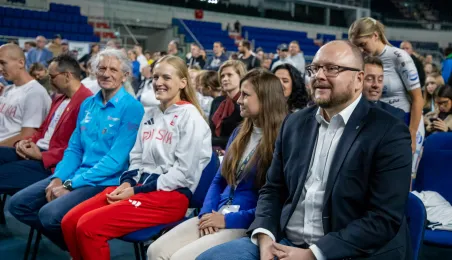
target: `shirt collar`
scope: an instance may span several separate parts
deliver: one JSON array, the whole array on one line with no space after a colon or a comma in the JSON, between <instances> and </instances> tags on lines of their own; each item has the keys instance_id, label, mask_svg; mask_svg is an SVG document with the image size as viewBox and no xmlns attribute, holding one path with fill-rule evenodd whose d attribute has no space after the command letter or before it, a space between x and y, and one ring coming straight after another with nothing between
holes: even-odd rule
<instances>
[{"instance_id":1,"label":"shirt collar","mask_svg":"<svg viewBox=\"0 0 452 260\"><path fill-rule=\"evenodd\" d=\"M359 103L362 97L362 94L360 94L360 96L352 103L332 118L330 120L338 116L339 117L343 119L344 125L346 125L350 118L353 112ZM330 123L326 121L321 112L321 108L319 107L315 116L318 123L324 123L328 124Z\"/></svg>"},{"instance_id":2,"label":"shirt collar","mask_svg":"<svg viewBox=\"0 0 452 260\"><path fill-rule=\"evenodd\" d=\"M106 107L109 105L116 107L117 105L120 101L126 94L127 93L124 88L124 86L122 86L116 94L104 105L103 102L103 98L101 89L96 95L95 98L96 103L102 107Z\"/></svg>"}]
</instances>

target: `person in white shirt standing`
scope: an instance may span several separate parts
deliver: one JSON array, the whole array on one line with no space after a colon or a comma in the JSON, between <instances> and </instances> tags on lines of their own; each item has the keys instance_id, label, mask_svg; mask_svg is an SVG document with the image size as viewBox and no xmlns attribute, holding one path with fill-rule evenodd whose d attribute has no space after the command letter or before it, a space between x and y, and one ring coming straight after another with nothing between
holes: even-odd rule
<instances>
[{"instance_id":1,"label":"person in white shirt standing","mask_svg":"<svg viewBox=\"0 0 452 260\"><path fill-rule=\"evenodd\" d=\"M31 76L26 70L26 61L23 52L18 45L11 44L0 45L0 72L6 80L13 82L13 85L5 87L0 97L0 146L8 146L12 147L16 142L34 134L37 128L39 128L49 111L51 103L51 100L45 88L36 81Z\"/></svg>"},{"instance_id":2,"label":"person in white shirt standing","mask_svg":"<svg viewBox=\"0 0 452 260\"><path fill-rule=\"evenodd\" d=\"M290 57L293 62L294 63L296 68L303 74L305 73L305 59L303 53L302 51L301 53L299 42L297 41L291 41L289 45L289 49Z\"/></svg>"},{"instance_id":3,"label":"person in white shirt standing","mask_svg":"<svg viewBox=\"0 0 452 260\"><path fill-rule=\"evenodd\" d=\"M137 44L133 47L133 49L137 55L137 61L139 62L140 66L140 72L142 71L144 67L148 66L148 62L146 58L143 54L143 49L141 45Z\"/></svg>"}]
</instances>

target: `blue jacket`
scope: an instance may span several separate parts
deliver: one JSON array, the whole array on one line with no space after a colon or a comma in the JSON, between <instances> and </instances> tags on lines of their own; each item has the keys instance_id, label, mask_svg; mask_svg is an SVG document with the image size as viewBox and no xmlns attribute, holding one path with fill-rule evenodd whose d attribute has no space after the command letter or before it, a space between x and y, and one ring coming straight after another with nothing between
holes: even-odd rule
<instances>
[{"instance_id":1,"label":"blue jacket","mask_svg":"<svg viewBox=\"0 0 452 260\"><path fill-rule=\"evenodd\" d=\"M27 68L31 68L29 67L34 63L40 63L46 67L48 67L48 63L53 57L53 53L46 48L42 49L42 51L41 55L38 61L38 50L35 48L33 48L28 52L26 62Z\"/></svg>"},{"instance_id":2,"label":"blue jacket","mask_svg":"<svg viewBox=\"0 0 452 260\"><path fill-rule=\"evenodd\" d=\"M225 215L226 229L248 229L248 228L254 219L258 196L258 191L255 187L256 166L253 166L247 178L241 181L237 186L232 203L232 205L240 205L239 211L234 213L229 213ZM227 203L229 196L231 186L229 186L224 178L221 174L221 166L214 178L204 201L203 206L198 217L200 218L205 214L213 212L212 210L218 211L221 207ZM226 150L226 153L230 145L237 135L240 128L236 128L229 139Z\"/></svg>"},{"instance_id":3,"label":"blue jacket","mask_svg":"<svg viewBox=\"0 0 452 260\"><path fill-rule=\"evenodd\" d=\"M68 148L65 150L63 159L58 164L52 178L59 178L63 181L71 179L73 189L85 186L111 186L118 185L121 173L127 170L129 161L129 154L136 140L137 132L144 113L143 106L122 88L104 105L102 101L102 90L95 95L86 99L81 105L76 127L69 141Z\"/></svg>"},{"instance_id":4,"label":"blue jacket","mask_svg":"<svg viewBox=\"0 0 452 260\"><path fill-rule=\"evenodd\" d=\"M446 57L446 58L442 63L442 76L445 82L447 83L452 72L452 55L450 55Z\"/></svg>"},{"instance_id":5,"label":"blue jacket","mask_svg":"<svg viewBox=\"0 0 452 260\"><path fill-rule=\"evenodd\" d=\"M223 53L220 57L217 57L214 55L208 59L208 60L205 65L204 69L207 70L209 70L218 71L221 65L229 59L227 55Z\"/></svg>"}]
</instances>

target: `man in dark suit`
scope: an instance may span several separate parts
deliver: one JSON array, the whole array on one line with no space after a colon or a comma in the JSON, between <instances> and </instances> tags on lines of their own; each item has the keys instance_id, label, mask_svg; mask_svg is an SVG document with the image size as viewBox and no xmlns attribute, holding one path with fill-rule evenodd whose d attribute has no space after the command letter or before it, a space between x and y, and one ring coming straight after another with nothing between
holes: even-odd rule
<instances>
[{"instance_id":1,"label":"man in dark suit","mask_svg":"<svg viewBox=\"0 0 452 260\"><path fill-rule=\"evenodd\" d=\"M248 230L251 237L237 240L212 248L199 256L197 260L218 259L224 260L273 259L297 260L350 259L394 260L410 259L410 241L404 212L410 184L411 164L411 142L409 130L403 122L370 104L362 95L364 76L362 55L357 47L346 41L333 41L323 46L317 53L312 63L306 70L311 79L314 100L318 106L308 108L288 116L281 128L276 144L272 163L267 173L267 182L261 190L254 221Z\"/></svg>"},{"instance_id":2,"label":"man in dark suit","mask_svg":"<svg viewBox=\"0 0 452 260\"><path fill-rule=\"evenodd\" d=\"M401 109L395 107L389 104L380 101L384 85L383 83L384 79L384 74L383 65L381 61L378 57L367 56L364 60L365 65L364 74L365 72L364 79L363 90L363 94L366 99L370 101L376 106L386 111L395 117L400 119L405 122L406 113ZM409 124L409 121L406 123Z\"/></svg>"}]
</instances>

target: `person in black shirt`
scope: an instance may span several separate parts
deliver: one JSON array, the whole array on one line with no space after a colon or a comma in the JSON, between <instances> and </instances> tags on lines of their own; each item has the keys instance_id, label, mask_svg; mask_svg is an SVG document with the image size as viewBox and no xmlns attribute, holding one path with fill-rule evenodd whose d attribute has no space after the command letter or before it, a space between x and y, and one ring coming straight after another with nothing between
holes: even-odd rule
<instances>
[{"instance_id":1,"label":"person in black shirt","mask_svg":"<svg viewBox=\"0 0 452 260\"><path fill-rule=\"evenodd\" d=\"M187 60L187 65L189 68L193 66L197 65L201 68L203 68L205 65L205 60L203 56L201 54L201 50L199 45L195 43L192 43L191 46L191 53L192 57L191 58Z\"/></svg>"},{"instance_id":2,"label":"person in black shirt","mask_svg":"<svg viewBox=\"0 0 452 260\"><path fill-rule=\"evenodd\" d=\"M238 50L240 54L239 59L239 60L243 62L248 70L249 70L260 67L261 63L259 59L251 52L251 45L249 41L247 40L243 40L239 43Z\"/></svg>"}]
</instances>

